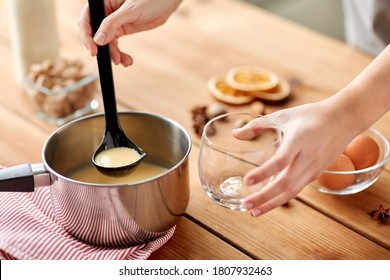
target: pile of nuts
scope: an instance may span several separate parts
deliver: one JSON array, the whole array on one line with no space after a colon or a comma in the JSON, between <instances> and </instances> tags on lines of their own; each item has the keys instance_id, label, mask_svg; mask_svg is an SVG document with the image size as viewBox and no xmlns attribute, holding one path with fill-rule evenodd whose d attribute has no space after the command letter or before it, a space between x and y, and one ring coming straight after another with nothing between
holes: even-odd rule
<instances>
[{"instance_id":1,"label":"pile of nuts","mask_svg":"<svg viewBox=\"0 0 390 280\"><path fill-rule=\"evenodd\" d=\"M27 90L38 110L49 117L54 118L62 118L67 116L78 110L87 106L90 101L94 98L97 87L96 83L97 77L85 73L84 67L81 61L77 60L64 59L60 59L54 62L47 60L39 64L35 64L31 66L30 71L27 76L26 86Z\"/></svg>"}]
</instances>

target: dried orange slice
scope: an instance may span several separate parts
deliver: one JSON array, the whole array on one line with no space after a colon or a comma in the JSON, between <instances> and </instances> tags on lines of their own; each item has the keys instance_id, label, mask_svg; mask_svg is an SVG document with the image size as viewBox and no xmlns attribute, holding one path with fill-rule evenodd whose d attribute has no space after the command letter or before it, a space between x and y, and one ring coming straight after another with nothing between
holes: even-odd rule
<instances>
[{"instance_id":1,"label":"dried orange slice","mask_svg":"<svg viewBox=\"0 0 390 280\"><path fill-rule=\"evenodd\" d=\"M249 103L256 99L254 96L248 95L248 93L232 88L226 81L224 77L220 76L216 76L208 80L208 89L211 95L215 97L218 100L230 104L236 105Z\"/></svg>"},{"instance_id":2,"label":"dried orange slice","mask_svg":"<svg viewBox=\"0 0 390 280\"><path fill-rule=\"evenodd\" d=\"M271 89L277 86L279 81L279 77L273 72L263 68L251 66L239 66L241 67L236 67L229 70L226 77L227 82L232 88L243 91L263 91Z\"/></svg>"},{"instance_id":3,"label":"dried orange slice","mask_svg":"<svg viewBox=\"0 0 390 280\"><path fill-rule=\"evenodd\" d=\"M268 90L262 91L254 91L248 92L248 94L256 98L266 100L277 101L282 100L286 98L290 95L291 91L291 89L290 85L286 79L279 77L279 82L275 87Z\"/></svg>"}]
</instances>

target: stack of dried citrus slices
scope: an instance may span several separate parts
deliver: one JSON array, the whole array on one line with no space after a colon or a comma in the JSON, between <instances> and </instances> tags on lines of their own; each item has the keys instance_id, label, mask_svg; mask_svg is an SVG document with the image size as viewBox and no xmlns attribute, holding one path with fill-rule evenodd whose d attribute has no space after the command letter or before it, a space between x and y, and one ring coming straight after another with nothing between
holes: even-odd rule
<instances>
[{"instance_id":1,"label":"stack of dried citrus slices","mask_svg":"<svg viewBox=\"0 0 390 280\"><path fill-rule=\"evenodd\" d=\"M284 79L273 72L263 68L251 66L241 66L230 69L225 77L221 76L212 77L208 82L208 88L210 93L218 100L229 104L233 104L237 105L250 103L256 99L275 101L283 100L290 95L291 89L289 83Z\"/></svg>"}]
</instances>

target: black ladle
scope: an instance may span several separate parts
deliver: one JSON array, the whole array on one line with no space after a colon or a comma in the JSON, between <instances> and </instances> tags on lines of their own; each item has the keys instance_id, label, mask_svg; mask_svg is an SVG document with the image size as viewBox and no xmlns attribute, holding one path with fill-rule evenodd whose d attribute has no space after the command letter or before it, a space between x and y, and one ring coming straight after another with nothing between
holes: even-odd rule
<instances>
[{"instance_id":1,"label":"black ladle","mask_svg":"<svg viewBox=\"0 0 390 280\"><path fill-rule=\"evenodd\" d=\"M133 171L143 159L147 155L144 151L131 141L127 137L122 129L117 115L117 111L113 76L109 46L108 44L104 46L98 46L97 60L102 94L105 114L106 128L102 142L95 152L92 157L92 162L100 172L112 176L121 176ZM121 147L133 149L140 155L139 159L126 165L117 167L108 167L99 165L95 160L96 156L97 155L104 150ZM89 4L91 20L92 33L95 34L106 15L105 12L104 0L88 0Z\"/></svg>"}]
</instances>

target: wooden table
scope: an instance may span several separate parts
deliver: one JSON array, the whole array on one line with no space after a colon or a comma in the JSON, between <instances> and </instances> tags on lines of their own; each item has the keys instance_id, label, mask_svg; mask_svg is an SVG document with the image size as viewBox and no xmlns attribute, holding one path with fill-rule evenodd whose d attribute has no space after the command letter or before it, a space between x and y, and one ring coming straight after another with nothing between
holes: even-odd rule
<instances>
[{"instance_id":1,"label":"wooden table","mask_svg":"<svg viewBox=\"0 0 390 280\"><path fill-rule=\"evenodd\" d=\"M390 259L390 225L375 222L367 215L368 211L382 205L390 208L390 175L388 167L372 188L351 196L334 196L318 193L309 186L285 207L280 207L256 219L244 212L233 212L214 204L204 193L197 175L197 157L199 149L199 138L192 130L191 109L196 106L209 104L215 101L207 91L206 84L208 79L217 74L224 74L232 67L240 65L258 65L272 70L282 77L294 82L292 96L285 103L277 105L267 105L267 112L323 99L335 93L349 83L373 58L340 42L278 17L249 4L236 0L193 0L184 2L166 24L156 29L126 37L120 42L122 48L133 55L135 62L131 68L114 67L118 104L120 111L133 109L162 114L177 121L185 127L192 136L193 146L190 156L191 176L191 196L186 214L178 224L175 234L167 244L151 255L151 259ZM57 128L36 117L28 100L17 84L15 78L8 18L3 15L0 19L0 118L0 165L8 166L30 162L41 162L41 150L46 138ZM80 42L77 23L84 0L73 1L57 0L57 4L62 56L81 59L89 66L96 67L96 60L91 58ZM374 125L390 139L390 115L388 114ZM7 8L7 1L0 1L0 9L5 15ZM245 105L231 110L249 110Z\"/></svg>"}]
</instances>

